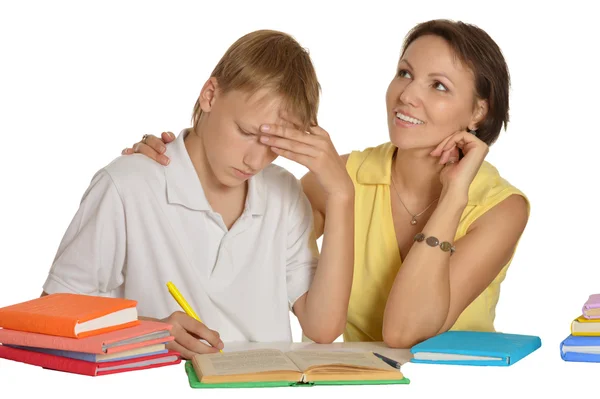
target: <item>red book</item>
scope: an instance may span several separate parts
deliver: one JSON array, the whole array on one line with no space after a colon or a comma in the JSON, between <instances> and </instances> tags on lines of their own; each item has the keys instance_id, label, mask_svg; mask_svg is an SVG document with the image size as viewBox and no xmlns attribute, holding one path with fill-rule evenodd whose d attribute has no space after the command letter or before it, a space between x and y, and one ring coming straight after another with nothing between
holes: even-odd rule
<instances>
[{"instance_id":1,"label":"red book","mask_svg":"<svg viewBox=\"0 0 600 399\"><path fill-rule=\"evenodd\" d=\"M92 376L96 376L153 368L178 364L182 361L179 353L174 351L137 358L118 361L95 363L44 353L36 352L0 345L0 358L16 361L49 369L71 373Z\"/></svg>"}]
</instances>

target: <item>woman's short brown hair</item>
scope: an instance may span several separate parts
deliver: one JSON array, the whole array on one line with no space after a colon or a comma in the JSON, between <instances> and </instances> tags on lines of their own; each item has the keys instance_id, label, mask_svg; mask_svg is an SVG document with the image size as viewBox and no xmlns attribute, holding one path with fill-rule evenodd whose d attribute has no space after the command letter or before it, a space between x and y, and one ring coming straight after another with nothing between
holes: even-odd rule
<instances>
[{"instance_id":1,"label":"woman's short brown hair","mask_svg":"<svg viewBox=\"0 0 600 399\"><path fill-rule=\"evenodd\" d=\"M488 100L488 111L486 117L477 127L477 137L489 145L493 144L498 137L502 128L506 129L509 119L509 100L510 78L508 67L500 49L494 41L485 31L474 25L443 19L429 21L416 25L407 35L404 41L402 56L410 44L418 38L425 35L434 35L445 39L461 62L470 68L474 75L475 93L476 98Z\"/></svg>"},{"instance_id":2,"label":"woman's short brown hair","mask_svg":"<svg viewBox=\"0 0 600 399\"><path fill-rule=\"evenodd\" d=\"M283 107L300 119L301 126L305 131L310 126L318 125L317 116L319 103L320 87L315 70L308 52L289 34L273 30L259 30L244 35L229 47L212 72L211 76L216 78L219 90L225 94L233 90L242 90L251 94L262 88L271 88L276 93L282 95L284 103ZM202 114L199 97L193 110L192 121L194 129Z\"/></svg>"}]
</instances>

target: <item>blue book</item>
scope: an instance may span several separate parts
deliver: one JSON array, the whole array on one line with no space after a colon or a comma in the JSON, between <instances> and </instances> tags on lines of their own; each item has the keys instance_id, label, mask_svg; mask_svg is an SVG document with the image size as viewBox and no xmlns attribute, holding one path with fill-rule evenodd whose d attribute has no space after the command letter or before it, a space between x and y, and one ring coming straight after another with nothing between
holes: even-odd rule
<instances>
[{"instance_id":1,"label":"blue book","mask_svg":"<svg viewBox=\"0 0 600 399\"><path fill-rule=\"evenodd\" d=\"M600 336L576 336L570 335L561 342L560 347L561 358L565 361L576 362L600 362Z\"/></svg>"},{"instance_id":2,"label":"blue book","mask_svg":"<svg viewBox=\"0 0 600 399\"><path fill-rule=\"evenodd\" d=\"M494 366L509 366L519 361L541 347L541 339L536 336L523 335L494 332L454 331L448 331L416 345L410 350L413 355L411 362L416 363L444 364L451 365Z\"/></svg>"}]
</instances>

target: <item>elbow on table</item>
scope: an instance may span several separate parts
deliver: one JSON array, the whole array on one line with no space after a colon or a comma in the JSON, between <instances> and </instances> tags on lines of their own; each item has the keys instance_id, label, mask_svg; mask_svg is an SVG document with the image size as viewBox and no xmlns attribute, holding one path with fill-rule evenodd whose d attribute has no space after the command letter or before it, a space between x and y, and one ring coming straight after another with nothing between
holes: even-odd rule
<instances>
[{"instance_id":1,"label":"elbow on table","mask_svg":"<svg viewBox=\"0 0 600 399\"><path fill-rule=\"evenodd\" d=\"M430 337L424 336L417 331L413 329L409 328L384 328L382 333L384 344L391 348L404 349L410 349L415 345L425 340Z\"/></svg>"},{"instance_id":2,"label":"elbow on table","mask_svg":"<svg viewBox=\"0 0 600 399\"><path fill-rule=\"evenodd\" d=\"M337 323L330 326L322 326L314 331L305 332L305 335L311 340L316 343L323 344L329 344L334 342L338 337L342 335L345 327L345 319L343 323Z\"/></svg>"}]
</instances>

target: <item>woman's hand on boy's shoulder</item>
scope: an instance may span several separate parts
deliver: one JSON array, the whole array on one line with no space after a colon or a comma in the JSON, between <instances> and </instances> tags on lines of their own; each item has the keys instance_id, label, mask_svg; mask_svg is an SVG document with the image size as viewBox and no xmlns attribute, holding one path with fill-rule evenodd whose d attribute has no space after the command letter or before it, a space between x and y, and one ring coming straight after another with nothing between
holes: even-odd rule
<instances>
[{"instance_id":1,"label":"woman's hand on boy's shoulder","mask_svg":"<svg viewBox=\"0 0 600 399\"><path fill-rule=\"evenodd\" d=\"M140 153L163 165L169 165L170 160L164 153L166 150L166 145L176 139L175 135L171 132L162 132L161 137L160 138L151 134L144 135L142 139L131 147L126 148L122 151L121 155L130 155L136 153Z\"/></svg>"}]
</instances>

